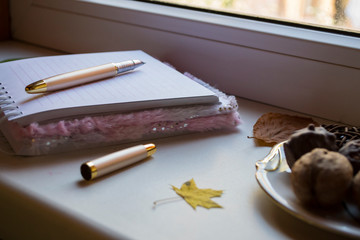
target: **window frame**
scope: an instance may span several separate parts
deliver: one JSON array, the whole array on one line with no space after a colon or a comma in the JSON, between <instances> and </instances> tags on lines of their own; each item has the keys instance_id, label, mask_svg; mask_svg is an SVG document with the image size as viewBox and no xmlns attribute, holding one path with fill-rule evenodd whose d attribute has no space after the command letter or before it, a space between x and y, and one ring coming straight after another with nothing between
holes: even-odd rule
<instances>
[{"instance_id":1,"label":"window frame","mask_svg":"<svg viewBox=\"0 0 360 240\"><path fill-rule=\"evenodd\" d=\"M140 1L118 0L51 0L11 0L12 34L14 39L71 53L136 49L142 49L164 61L169 61L181 71L188 71L228 93L253 100L341 122L360 125L360 113L354 112L351 106L352 101L360 102L356 89L360 89L360 39L356 37L253 20L161 5ZM332 96L340 95L340 102ZM255 70L252 66L258 66L260 73ZM337 93L340 90L347 93Z\"/></svg>"}]
</instances>

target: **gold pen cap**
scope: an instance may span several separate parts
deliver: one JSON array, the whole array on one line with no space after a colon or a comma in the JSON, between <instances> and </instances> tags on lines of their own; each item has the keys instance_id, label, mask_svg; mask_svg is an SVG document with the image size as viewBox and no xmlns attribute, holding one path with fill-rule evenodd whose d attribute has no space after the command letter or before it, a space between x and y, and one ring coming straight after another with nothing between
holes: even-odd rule
<instances>
[{"instance_id":1,"label":"gold pen cap","mask_svg":"<svg viewBox=\"0 0 360 240\"><path fill-rule=\"evenodd\" d=\"M47 91L47 85L45 81L41 80L37 81L26 86L25 89L26 92L31 94L34 93L43 93Z\"/></svg>"}]
</instances>

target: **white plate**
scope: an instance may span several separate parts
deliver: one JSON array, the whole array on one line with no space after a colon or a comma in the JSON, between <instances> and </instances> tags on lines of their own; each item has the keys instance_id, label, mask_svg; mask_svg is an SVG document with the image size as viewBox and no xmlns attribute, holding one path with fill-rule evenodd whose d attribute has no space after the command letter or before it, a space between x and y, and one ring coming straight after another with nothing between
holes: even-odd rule
<instances>
[{"instance_id":1,"label":"white plate","mask_svg":"<svg viewBox=\"0 0 360 240\"><path fill-rule=\"evenodd\" d=\"M360 237L360 214L358 209L350 203L345 203L335 209L328 210L314 209L310 209L301 205L294 194L290 184L290 170L286 162L285 155L283 149L283 143L279 143L273 147L269 154L262 160L256 163L256 178L260 186L267 194L271 198L283 209L298 218L312 225L331 231L354 237Z\"/></svg>"}]
</instances>

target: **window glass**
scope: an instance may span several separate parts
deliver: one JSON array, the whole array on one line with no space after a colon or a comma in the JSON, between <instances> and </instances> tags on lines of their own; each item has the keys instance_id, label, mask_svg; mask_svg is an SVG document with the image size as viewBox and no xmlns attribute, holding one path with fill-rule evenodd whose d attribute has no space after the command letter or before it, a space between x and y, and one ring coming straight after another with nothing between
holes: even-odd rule
<instances>
[{"instance_id":1,"label":"window glass","mask_svg":"<svg viewBox=\"0 0 360 240\"><path fill-rule=\"evenodd\" d=\"M284 21L288 23L296 23L305 24L306 26L319 27L350 32L357 34L360 33L360 0L153 0L150 2L157 2L174 4L178 5L222 12L232 14L238 14L254 18L263 18L277 21Z\"/></svg>"}]
</instances>

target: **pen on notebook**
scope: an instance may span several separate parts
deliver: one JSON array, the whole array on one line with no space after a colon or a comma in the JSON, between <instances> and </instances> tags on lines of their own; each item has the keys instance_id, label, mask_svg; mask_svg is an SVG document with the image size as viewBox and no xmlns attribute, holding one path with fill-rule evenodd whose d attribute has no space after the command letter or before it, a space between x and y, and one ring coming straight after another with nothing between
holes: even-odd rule
<instances>
[{"instance_id":1,"label":"pen on notebook","mask_svg":"<svg viewBox=\"0 0 360 240\"><path fill-rule=\"evenodd\" d=\"M102 65L79 70L62 74L57 75L44 79L37 81L26 86L25 89L26 92L31 94L42 93L50 91L54 91L94 81L106 78L113 77L121 73L133 70L138 67L145 63L140 60L129 60L118 63L110 63Z\"/></svg>"},{"instance_id":2,"label":"pen on notebook","mask_svg":"<svg viewBox=\"0 0 360 240\"><path fill-rule=\"evenodd\" d=\"M86 180L91 180L132 164L139 161L144 159L152 155L156 152L156 146L151 143L143 145L139 145L121 150L104 156L91 161L86 162L81 165L80 170L82 177Z\"/></svg>"}]
</instances>

